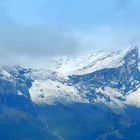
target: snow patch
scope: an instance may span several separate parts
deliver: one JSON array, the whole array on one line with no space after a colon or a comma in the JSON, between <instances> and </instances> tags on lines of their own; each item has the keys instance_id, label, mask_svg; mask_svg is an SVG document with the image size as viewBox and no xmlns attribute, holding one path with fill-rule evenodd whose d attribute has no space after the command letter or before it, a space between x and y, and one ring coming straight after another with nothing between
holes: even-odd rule
<instances>
[{"instance_id":1,"label":"snow patch","mask_svg":"<svg viewBox=\"0 0 140 140\"><path fill-rule=\"evenodd\" d=\"M76 102L88 102L88 101L82 98L77 90L77 89L72 86L68 86L67 84L63 84L57 81L47 80L46 81L42 80L35 80L31 88L30 89L30 94L32 101L36 103L37 104L48 104L52 105L58 103L63 103L61 104Z\"/></svg>"}]
</instances>

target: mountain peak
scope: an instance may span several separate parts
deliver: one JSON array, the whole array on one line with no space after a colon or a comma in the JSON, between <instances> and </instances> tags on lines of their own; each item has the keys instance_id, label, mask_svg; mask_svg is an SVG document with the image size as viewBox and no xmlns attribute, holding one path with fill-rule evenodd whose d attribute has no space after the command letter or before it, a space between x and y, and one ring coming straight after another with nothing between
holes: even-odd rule
<instances>
[{"instance_id":1,"label":"mountain peak","mask_svg":"<svg viewBox=\"0 0 140 140\"><path fill-rule=\"evenodd\" d=\"M139 50L138 46L134 45L136 46L131 47L127 52L124 58L125 64L130 68L134 67L138 67L139 51Z\"/></svg>"},{"instance_id":2,"label":"mountain peak","mask_svg":"<svg viewBox=\"0 0 140 140\"><path fill-rule=\"evenodd\" d=\"M138 45L135 45L131 47L126 51L129 53L134 53L134 52L138 54L139 49Z\"/></svg>"}]
</instances>

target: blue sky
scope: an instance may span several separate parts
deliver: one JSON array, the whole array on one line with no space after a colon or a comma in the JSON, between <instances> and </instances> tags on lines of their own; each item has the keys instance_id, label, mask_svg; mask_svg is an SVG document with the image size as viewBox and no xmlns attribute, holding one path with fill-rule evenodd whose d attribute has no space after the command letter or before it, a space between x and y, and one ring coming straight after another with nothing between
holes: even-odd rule
<instances>
[{"instance_id":1,"label":"blue sky","mask_svg":"<svg viewBox=\"0 0 140 140\"><path fill-rule=\"evenodd\" d=\"M7 12L10 16L15 22L19 22L25 24L39 24L37 23L51 24L55 26L59 25L62 26L70 28L86 28L89 26L95 26L116 25L124 27L126 26L130 26L130 24L137 25L140 20L139 14L140 12L139 8L140 2L139 0L85 0L69 0L71 1L63 0L11 0L7 0L6 4L5 2L5 7L7 8Z\"/></svg>"},{"instance_id":2,"label":"blue sky","mask_svg":"<svg viewBox=\"0 0 140 140\"><path fill-rule=\"evenodd\" d=\"M1 29L0 38L1 36L0 45L1 55L3 54L7 57L14 60L13 56L19 57L20 56L19 60L30 58L33 56L38 59L42 57L46 57L63 55L69 55L77 53L81 53L86 51L89 52L100 49L104 49L115 50L129 47L129 43L133 40L139 40L140 28L139 30L140 22L140 0L68 0L13 0L0 0L0 31Z\"/></svg>"},{"instance_id":3,"label":"blue sky","mask_svg":"<svg viewBox=\"0 0 140 140\"><path fill-rule=\"evenodd\" d=\"M69 0L71 1L63 0L11 0L6 0L5 5L5 10L10 17L10 18L16 22L23 24L50 24L54 26L63 26L64 28L75 29L79 28L82 29L86 29L95 26L95 27L102 26L111 26L116 27L121 29L124 28L129 28L127 27L133 28L132 24L133 25L138 26L140 21L140 17L139 16L140 12L139 7L140 9L140 1L138 0L85 0Z\"/></svg>"}]
</instances>

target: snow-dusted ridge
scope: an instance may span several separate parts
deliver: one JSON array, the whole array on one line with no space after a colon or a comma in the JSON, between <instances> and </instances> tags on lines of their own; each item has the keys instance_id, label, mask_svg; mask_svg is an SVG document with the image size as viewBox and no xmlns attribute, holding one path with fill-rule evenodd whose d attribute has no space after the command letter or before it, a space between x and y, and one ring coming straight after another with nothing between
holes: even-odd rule
<instances>
[{"instance_id":1,"label":"snow-dusted ridge","mask_svg":"<svg viewBox=\"0 0 140 140\"><path fill-rule=\"evenodd\" d=\"M58 60L61 60L61 63L59 63L59 67L55 70L57 71L63 75L82 75L94 72L102 69L109 68L115 68L119 67L124 64L124 59L123 59L127 53L134 49L138 48L137 47L133 47L126 50L122 50L115 52L108 53L104 51L100 51L87 55L82 55L84 56L70 58L64 57Z\"/></svg>"},{"instance_id":2,"label":"snow-dusted ridge","mask_svg":"<svg viewBox=\"0 0 140 140\"><path fill-rule=\"evenodd\" d=\"M64 104L81 103L92 104L96 103L103 104L111 108L116 109L123 109L127 105L132 105L140 108L140 82L139 61L138 50L137 46L132 48L124 51L119 51L108 54L103 51L89 55L85 56L81 56L77 58L74 57L70 58L64 58L58 59L58 64L52 69L25 69L19 66L13 67L2 67L0 73L1 84L0 88L0 92L6 88L1 86L6 86L7 82L10 87L7 91L8 95L12 92L20 98L24 95L24 99L30 98L27 102L31 99L32 102L38 105L43 105L47 104L51 105L55 105L59 103ZM10 88L12 89L10 92Z\"/></svg>"},{"instance_id":3,"label":"snow-dusted ridge","mask_svg":"<svg viewBox=\"0 0 140 140\"><path fill-rule=\"evenodd\" d=\"M86 86L85 88L85 83L82 81L76 84L72 84L67 81L71 75L76 75L82 77L82 75L87 76L91 73L96 73L96 71L101 71L105 69L118 69L124 65L125 65L126 57L131 54L131 56L129 56L131 60L128 64L132 65L138 61L135 61L135 55L137 55L138 47L134 47L126 51L122 51L114 52L110 54L106 54L105 52L101 51L100 53L89 55L86 57L73 58L61 59L61 64L55 71L49 73L45 70L37 71L37 73L33 73L33 77L35 78L32 86L30 89L30 94L33 101L34 102L38 104L48 104L67 103L79 102L84 103L102 103L112 108L124 108L125 105L130 104L137 106L136 105L140 99L136 99L136 103L134 103L134 99L133 95L135 95L135 94L132 88L131 90L131 94L128 92L124 94L126 88L124 83L121 89L114 88L109 85L98 87L94 87L94 85L89 85L89 90ZM134 79L133 79L133 75L129 81L133 80L132 81L131 85L137 83L135 87L135 90L139 85L139 81ZM115 83L116 85L115 81L110 81L110 83ZM34 76L36 75L36 79ZM132 60L131 58L132 55Z\"/></svg>"}]
</instances>

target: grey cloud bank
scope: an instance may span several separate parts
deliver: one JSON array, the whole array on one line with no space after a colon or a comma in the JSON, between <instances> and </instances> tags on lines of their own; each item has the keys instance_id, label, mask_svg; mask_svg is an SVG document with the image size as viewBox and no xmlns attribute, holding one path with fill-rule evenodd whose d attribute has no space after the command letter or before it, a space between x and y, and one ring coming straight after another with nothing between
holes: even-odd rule
<instances>
[{"instance_id":1,"label":"grey cloud bank","mask_svg":"<svg viewBox=\"0 0 140 140\"><path fill-rule=\"evenodd\" d=\"M9 25L11 26L1 28L0 35L0 44L1 54L9 52L9 53L14 54L34 56L47 56L66 55L72 54L74 53L76 48L77 48L77 42L74 38L65 35L59 31L55 31L45 28L47 27L41 26L33 26L29 27L27 26L23 26L15 25L13 26Z\"/></svg>"},{"instance_id":2,"label":"grey cloud bank","mask_svg":"<svg viewBox=\"0 0 140 140\"><path fill-rule=\"evenodd\" d=\"M22 65L29 67L33 65L38 65L37 67L48 65L49 62L52 57L64 56L75 55L96 50L108 49L109 50L116 48L117 49L128 47L127 45L129 44L129 40L132 36L128 36L126 32L126 34L122 34L119 32L114 31L113 29L107 28L97 29L93 31L89 32L76 32L66 33L58 29L55 29L49 28L45 25L38 25L30 26L22 25L14 23L15 24L7 24L6 26L0 25L0 54L1 58L0 63L3 64L13 64L18 63Z\"/></svg>"}]
</instances>

